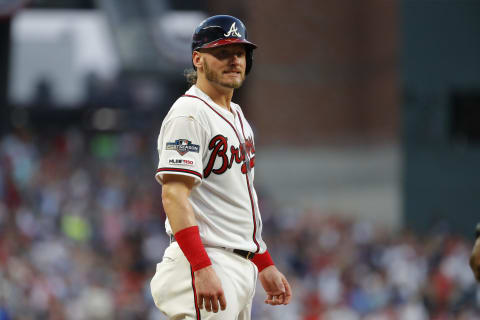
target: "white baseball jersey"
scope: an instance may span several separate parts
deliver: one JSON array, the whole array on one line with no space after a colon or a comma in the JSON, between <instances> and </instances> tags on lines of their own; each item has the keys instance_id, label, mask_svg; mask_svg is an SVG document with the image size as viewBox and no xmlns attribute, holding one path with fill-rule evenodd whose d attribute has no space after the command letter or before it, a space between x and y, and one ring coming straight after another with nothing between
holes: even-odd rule
<instances>
[{"instance_id":1,"label":"white baseball jersey","mask_svg":"<svg viewBox=\"0 0 480 320\"><path fill-rule=\"evenodd\" d=\"M189 176L195 178L195 184L189 199L194 211L199 228L201 238L205 246L223 247L261 253L266 252L266 246L261 237L262 227L257 195L253 185L254 173L255 151L253 133L238 104L231 103L231 112L213 102L208 95L193 85L186 93L175 102L163 121L158 139L159 162L155 179L161 183L164 174L176 174ZM168 219L165 224L167 233L173 234Z\"/></svg>"}]
</instances>

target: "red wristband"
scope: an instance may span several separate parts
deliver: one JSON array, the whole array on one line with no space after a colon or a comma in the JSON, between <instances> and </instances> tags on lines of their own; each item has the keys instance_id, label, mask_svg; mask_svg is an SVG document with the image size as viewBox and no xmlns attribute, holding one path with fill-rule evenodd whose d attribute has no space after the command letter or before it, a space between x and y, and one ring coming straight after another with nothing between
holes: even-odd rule
<instances>
[{"instance_id":1,"label":"red wristband","mask_svg":"<svg viewBox=\"0 0 480 320\"><path fill-rule=\"evenodd\" d=\"M255 254L255 255L252 260L252 261L257 267L259 272L260 272L264 269L269 266L274 265L274 263L268 251L264 252L266 253L260 254Z\"/></svg>"},{"instance_id":2,"label":"red wristband","mask_svg":"<svg viewBox=\"0 0 480 320\"><path fill-rule=\"evenodd\" d=\"M191 266L193 271L196 271L212 264L206 252L201 240L198 226L193 226L185 228L179 231L174 235L176 240L184 254Z\"/></svg>"}]
</instances>

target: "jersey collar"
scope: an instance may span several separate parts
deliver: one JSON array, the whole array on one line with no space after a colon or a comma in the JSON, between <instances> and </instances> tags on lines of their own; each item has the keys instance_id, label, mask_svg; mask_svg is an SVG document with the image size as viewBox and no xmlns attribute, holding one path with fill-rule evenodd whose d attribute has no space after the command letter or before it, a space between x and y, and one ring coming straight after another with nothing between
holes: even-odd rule
<instances>
[{"instance_id":1,"label":"jersey collar","mask_svg":"<svg viewBox=\"0 0 480 320\"><path fill-rule=\"evenodd\" d=\"M231 102L231 107L233 112L229 112L224 108L217 104L205 93L195 85L191 85L193 86L188 90L187 90L186 94L194 95L199 97L208 102L211 106L215 108L215 110L221 112L223 116L224 115L230 118L236 118L237 110L238 112L237 106L235 103Z\"/></svg>"}]
</instances>

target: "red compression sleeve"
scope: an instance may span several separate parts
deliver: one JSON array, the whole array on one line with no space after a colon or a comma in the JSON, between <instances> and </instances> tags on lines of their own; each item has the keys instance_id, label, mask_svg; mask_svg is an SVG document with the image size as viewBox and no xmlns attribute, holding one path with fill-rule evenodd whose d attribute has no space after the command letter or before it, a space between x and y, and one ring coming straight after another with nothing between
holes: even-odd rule
<instances>
[{"instance_id":1,"label":"red compression sleeve","mask_svg":"<svg viewBox=\"0 0 480 320\"><path fill-rule=\"evenodd\" d=\"M191 266L193 271L196 271L212 264L206 252L201 240L198 226L192 226L181 230L177 232L174 236L185 256L189 262Z\"/></svg>"},{"instance_id":2,"label":"red compression sleeve","mask_svg":"<svg viewBox=\"0 0 480 320\"><path fill-rule=\"evenodd\" d=\"M264 252L266 253L260 254L255 254L255 255L252 260L252 261L257 267L259 272L260 272L264 269L269 266L274 265L274 263L268 251Z\"/></svg>"}]
</instances>

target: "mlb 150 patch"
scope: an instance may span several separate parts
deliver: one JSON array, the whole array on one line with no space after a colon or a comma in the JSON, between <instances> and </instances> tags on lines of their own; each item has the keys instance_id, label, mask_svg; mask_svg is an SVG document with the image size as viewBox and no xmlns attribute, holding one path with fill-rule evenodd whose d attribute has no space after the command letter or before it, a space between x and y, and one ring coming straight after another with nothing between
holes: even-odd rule
<instances>
[{"instance_id":1,"label":"mlb 150 patch","mask_svg":"<svg viewBox=\"0 0 480 320\"><path fill-rule=\"evenodd\" d=\"M175 140L175 142L167 142L166 145L166 150L175 150L182 156L189 152L194 152L198 153L199 151L199 145L194 144L190 141L186 139L177 139L179 140Z\"/></svg>"},{"instance_id":2,"label":"mlb 150 patch","mask_svg":"<svg viewBox=\"0 0 480 320\"><path fill-rule=\"evenodd\" d=\"M190 166L194 166L195 163L193 159L187 158L169 158L168 161L169 165L173 165Z\"/></svg>"}]
</instances>

